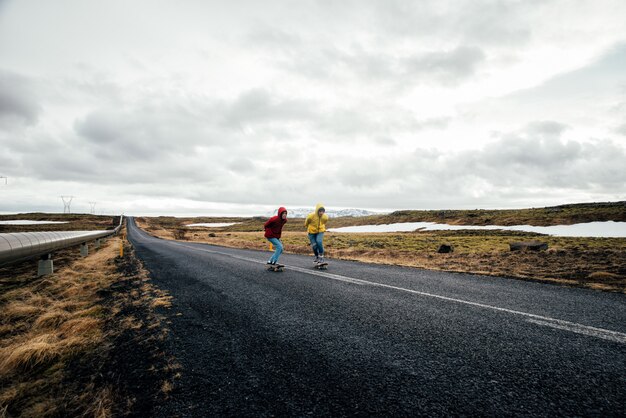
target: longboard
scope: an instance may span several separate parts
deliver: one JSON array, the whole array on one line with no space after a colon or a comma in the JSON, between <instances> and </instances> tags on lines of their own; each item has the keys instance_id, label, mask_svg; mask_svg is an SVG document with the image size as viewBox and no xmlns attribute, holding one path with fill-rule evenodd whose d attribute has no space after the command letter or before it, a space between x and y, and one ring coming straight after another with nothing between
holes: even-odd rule
<instances>
[{"instance_id":1,"label":"longboard","mask_svg":"<svg viewBox=\"0 0 626 418\"><path fill-rule=\"evenodd\" d=\"M326 270L328 265L328 263L324 262L322 263L316 263L314 266L314 268L321 270Z\"/></svg>"},{"instance_id":2,"label":"longboard","mask_svg":"<svg viewBox=\"0 0 626 418\"><path fill-rule=\"evenodd\" d=\"M274 265L268 265L268 271L279 272L283 272L285 266L280 264L276 264Z\"/></svg>"}]
</instances>

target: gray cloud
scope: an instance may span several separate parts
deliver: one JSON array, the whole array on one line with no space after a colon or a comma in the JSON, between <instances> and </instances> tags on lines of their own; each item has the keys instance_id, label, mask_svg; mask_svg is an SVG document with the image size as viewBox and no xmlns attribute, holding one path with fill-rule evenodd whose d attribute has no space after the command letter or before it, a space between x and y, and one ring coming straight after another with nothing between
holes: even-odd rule
<instances>
[{"instance_id":1,"label":"gray cloud","mask_svg":"<svg viewBox=\"0 0 626 418\"><path fill-rule=\"evenodd\" d=\"M572 141L564 142L556 138L548 139L529 138L518 144L507 141L500 141L484 153L482 161L473 160L479 168L476 173L495 187L519 187L523 190L542 190L547 193L553 189L570 189L596 191L618 190L626 185L626 175L620 167L626 156L624 149L609 141L603 141L592 143L581 143Z\"/></svg>"},{"instance_id":2,"label":"gray cloud","mask_svg":"<svg viewBox=\"0 0 626 418\"><path fill-rule=\"evenodd\" d=\"M255 89L243 93L231 102L220 100L205 100L200 102L186 99L171 100L167 98L159 98L157 102L169 104L147 108L105 109L93 111L75 121L74 130L78 136L76 145L90 150L101 159L109 159L158 161L175 152L182 157L194 154L197 148L239 155L250 155L247 161L255 161L254 150L268 150L267 144L277 140L281 142L281 149L286 149L285 144L299 137L302 132L313 132L318 143L331 143L339 138L344 142L367 138L387 138L386 144L390 144L390 138L399 134L434 129L445 129L450 122L450 118L437 118L418 120L409 112L391 111L377 107L356 109L319 109L312 101L284 99L264 89ZM115 156L119 149L125 150L121 156ZM241 168L250 168L251 164L240 164ZM285 157L293 161L293 155Z\"/></svg>"},{"instance_id":3,"label":"gray cloud","mask_svg":"<svg viewBox=\"0 0 626 418\"><path fill-rule=\"evenodd\" d=\"M536 13L542 13L542 9L547 8L555 2L551 1L500 2L498 1L484 0L479 2L473 1L467 2L459 8L453 25L458 25L458 34L472 42L477 42L483 45L498 46L504 48L508 48L525 44L532 38L532 22L531 18Z\"/></svg>"},{"instance_id":4,"label":"gray cloud","mask_svg":"<svg viewBox=\"0 0 626 418\"><path fill-rule=\"evenodd\" d=\"M277 153L286 154L280 158L294 162L294 151L284 142L288 136L280 136L280 145L274 145L276 139L272 124L303 117L308 113L306 105L273 97L264 90L256 90L242 95L231 103L215 100L160 97L153 106L110 108L95 110L74 121L73 132L61 133L64 137L62 142L47 134L12 146L14 151L30 161L28 167L24 167L23 174L37 178L61 181L82 181L100 184L159 184L163 187L175 186L180 197L204 196L204 191L191 188L188 184L197 184L211 188L213 184L226 184L226 189L218 191L221 196L231 196L240 189L231 187L233 182L241 182L241 176L254 176L259 172L265 172ZM255 126L252 132L232 128L235 124ZM156 188L146 188L145 194L149 194ZM242 187L247 187L252 183L245 181ZM46 153L40 153L43 144L46 149Z\"/></svg>"},{"instance_id":5,"label":"gray cloud","mask_svg":"<svg viewBox=\"0 0 626 418\"><path fill-rule=\"evenodd\" d=\"M567 125L554 121L537 121L535 122L529 123L525 129L530 135L536 135L544 137L547 136L554 136L558 137L569 128Z\"/></svg>"},{"instance_id":6,"label":"gray cloud","mask_svg":"<svg viewBox=\"0 0 626 418\"><path fill-rule=\"evenodd\" d=\"M148 160L167 154L176 153L188 154L194 152L194 147L207 147L220 146L225 135L215 128L215 113L212 104L183 101L168 101L165 97L160 100L166 104L118 109L106 109L96 110L75 121L74 128L77 135L85 141L80 144L107 154L115 154L122 150L121 158Z\"/></svg>"},{"instance_id":7,"label":"gray cloud","mask_svg":"<svg viewBox=\"0 0 626 418\"><path fill-rule=\"evenodd\" d=\"M591 112L600 112L618 119L624 116L624 110L620 105L624 100L623 86L626 85L626 72L622 70L626 65L626 44L621 43L603 52L588 65L572 71L556 75L542 83L533 87L517 91L502 97L486 99L481 103L475 103L471 105L472 109L488 115L490 119L500 119L507 115L517 115L521 114L531 119L566 117L570 118L581 118L580 123L589 123L584 120Z\"/></svg>"},{"instance_id":8,"label":"gray cloud","mask_svg":"<svg viewBox=\"0 0 626 418\"><path fill-rule=\"evenodd\" d=\"M113 112L101 111L88 114L84 119L76 121L75 126L76 132L80 135L99 144L103 144L112 143L122 138L125 134L127 127L120 125L120 115Z\"/></svg>"},{"instance_id":9,"label":"gray cloud","mask_svg":"<svg viewBox=\"0 0 626 418\"><path fill-rule=\"evenodd\" d=\"M266 25L262 25L252 29L245 37L245 41L249 44L251 43L263 47L274 49L283 49L288 50L301 46L303 44L303 40L300 35L292 31L289 31L279 27Z\"/></svg>"},{"instance_id":10,"label":"gray cloud","mask_svg":"<svg viewBox=\"0 0 626 418\"><path fill-rule=\"evenodd\" d=\"M392 132L415 132L428 129L445 129L452 120L448 118L416 119L410 114L394 113L377 121L372 116L385 114L378 108L362 108L361 112L346 109L321 112L307 102L286 100L263 89L245 91L232 101L159 98L160 105L95 110L74 122L75 137L71 142L65 139L63 147L53 147L55 138L43 137L21 145L33 168L29 176L58 181L83 181L98 184L124 184L129 193L133 190L144 196L163 196L245 203L253 199L262 204L270 204L279 197L287 201L305 201L311 177L333 179L325 186L327 198L339 205L349 206L369 199L367 207L385 207L384 201L399 206L415 206L424 195L445 205L455 196L466 201L485 201L486 196L511 199L510 195L524 196L572 187L592 193L608 192L625 185L621 168L625 150L610 142L587 143L561 140L569 125L549 120L535 121L518 130L496 134L496 141L481 149L468 152L449 152L419 148L400 157L354 157L334 154L323 135L316 141L326 157L319 162L300 142L291 140L304 125L316 132L323 130L344 138L363 134L375 144L397 148ZM280 173L280 191L270 196L261 191L278 187L276 173ZM37 145L48 142L51 146L46 154L37 153ZM255 127L252 132L232 128L249 125ZM292 129L285 122L298 122Z\"/></svg>"},{"instance_id":11,"label":"gray cloud","mask_svg":"<svg viewBox=\"0 0 626 418\"><path fill-rule=\"evenodd\" d=\"M486 55L483 50L477 47L462 45L452 49L420 52L398 56L374 50L370 51L358 46L353 45L347 50L341 50L337 48L328 48L319 50L314 44L297 54L293 53L283 58L281 65L288 69L297 73L311 78L320 79L360 77L366 81L374 81L396 85L399 88L421 83L438 83L446 85L455 85L473 77L486 59Z\"/></svg>"},{"instance_id":12,"label":"gray cloud","mask_svg":"<svg viewBox=\"0 0 626 418\"><path fill-rule=\"evenodd\" d=\"M435 118L431 118L420 120L415 120L411 127L412 130L418 130L439 129L443 129L447 128L452 121L450 117L439 117Z\"/></svg>"},{"instance_id":13,"label":"gray cloud","mask_svg":"<svg viewBox=\"0 0 626 418\"><path fill-rule=\"evenodd\" d=\"M12 121L17 121L27 125L31 125L35 124L41 111L41 107L36 97L31 84L28 79L16 74L0 70L0 123L9 123Z\"/></svg>"},{"instance_id":14,"label":"gray cloud","mask_svg":"<svg viewBox=\"0 0 626 418\"><path fill-rule=\"evenodd\" d=\"M253 89L243 93L232 103L224 105L224 109L216 109L221 115L222 122L225 126L239 128L247 123L266 122L276 122L290 120L305 120L311 118L314 114L314 103L310 101L289 99L287 100L278 98L273 95L266 89Z\"/></svg>"},{"instance_id":15,"label":"gray cloud","mask_svg":"<svg viewBox=\"0 0 626 418\"><path fill-rule=\"evenodd\" d=\"M256 164L248 158L238 157L231 160L228 164L228 169L235 173L242 174L253 174L256 170Z\"/></svg>"},{"instance_id":16,"label":"gray cloud","mask_svg":"<svg viewBox=\"0 0 626 418\"><path fill-rule=\"evenodd\" d=\"M360 136L375 137L373 136L386 137L406 133L415 133L428 130L444 130L449 126L451 119L447 117L417 119L413 113L405 110L389 109L372 104L361 103L360 108L335 108L319 114L311 122L316 129L340 138L344 141L350 141Z\"/></svg>"},{"instance_id":17,"label":"gray cloud","mask_svg":"<svg viewBox=\"0 0 626 418\"><path fill-rule=\"evenodd\" d=\"M473 76L477 70L479 64L485 61L485 54L481 49L474 47L461 46L449 51L439 51L416 55L406 60L405 65L405 69L407 76L425 77L428 79L434 79L446 84L457 84L463 80Z\"/></svg>"},{"instance_id":18,"label":"gray cloud","mask_svg":"<svg viewBox=\"0 0 626 418\"><path fill-rule=\"evenodd\" d=\"M501 139L483 150L481 161L488 167L496 167L500 166L507 167L511 170L537 170L544 171L554 165L559 165L581 157L582 146L577 142L564 142L560 139L563 132L569 128L565 125L554 121L534 121L517 131L496 135ZM471 161L479 162L473 159Z\"/></svg>"},{"instance_id":19,"label":"gray cloud","mask_svg":"<svg viewBox=\"0 0 626 418\"><path fill-rule=\"evenodd\" d=\"M579 3L598 12L592 20L557 1L502 2L489 0L459 1L350 0L339 2L305 2L290 8L271 0L261 7L250 1L216 5L201 1L181 7L138 0L123 6L96 2L64 14L65 7L42 6L31 0L23 0L18 7L1 9L0 59L16 73L0 71L0 173L28 183L30 196L52 193L97 193L119 201L151 199L155 201L185 199L192 201L308 205L324 199L328 205L407 208L514 205L518 202L571 201L579 196L609 198L624 195L624 68L626 49L618 47L603 55L602 51L624 34L615 16L626 10L617 0L606 7L595 7L591 1ZM560 57L575 50L564 62L538 62L540 56ZM6 200L28 202L15 188ZM554 19L561 11L568 18L554 27ZM54 30L60 20L67 30Z\"/></svg>"},{"instance_id":20,"label":"gray cloud","mask_svg":"<svg viewBox=\"0 0 626 418\"><path fill-rule=\"evenodd\" d=\"M436 1L410 2L397 0L384 2L372 1L343 2L330 8L314 4L299 28L281 20L270 26L264 23L250 30L242 41L268 50L267 59L277 60L278 66L306 77L317 79L341 79L357 76L369 81L388 82L395 80L406 87L406 82L438 82L447 85L456 85L474 76L491 52L510 57L515 56L515 48L526 44L532 39L533 17L550 7L553 2L457 2L451 5ZM410 52L410 44L437 45L434 49ZM389 45L405 44L404 52L389 53ZM343 30L356 34L347 39L339 35ZM370 36L358 36L365 32Z\"/></svg>"},{"instance_id":21,"label":"gray cloud","mask_svg":"<svg viewBox=\"0 0 626 418\"><path fill-rule=\"evenodd\" d=\"M397 142L393 139L388 137L376 137L375 139L374 137L374 142L379 145L386 146L396 146Z\"/></svg>"},{"instance_id":22,"label":"gray cloud","mask_svg":"<svg viewBox=\"0 0 626 418\"><path fill-rule=\"evenodd\" d=\"M450 153L436 150L418 149L404 157L381 162L374 158L354 159L346 162L330 176L351 192L338 198L342 200L360 199L359 194L365 193L368 199L376 199L382 208L385 201L393 201L400 207L418 207L422 198L437 205L473 202L477 204L486 204L490 201L537 199L548 196L568 197L565 193L574 190L600 196L626 189L626 173L623 169L626 153L623 147L611 141L583 142L563 141L558 134L545 136L542 127L553 133L561 124L543 121L529 125L524 129L507 134L482 149Z\"/></svg>"},{"instance_id":23,"label":"gray cloud","mask_svg":"<svg viewBox=\"0 0 626 418\"><path fill-rule=\"evenodd\" d=\"M548 7L551 2L501 2L488 0L447 3L435 0L415 2L396 0L381 2L374 0L370 2L371 7L365 7L359 2L361 8L375 11L372 15L371 22L374 26L381 27L389 34L404 38L451 39L462 40L484 44L512 47L527 42L532 33L531 11L536 11L538 7Z\"/></svg>"}]
</instances>

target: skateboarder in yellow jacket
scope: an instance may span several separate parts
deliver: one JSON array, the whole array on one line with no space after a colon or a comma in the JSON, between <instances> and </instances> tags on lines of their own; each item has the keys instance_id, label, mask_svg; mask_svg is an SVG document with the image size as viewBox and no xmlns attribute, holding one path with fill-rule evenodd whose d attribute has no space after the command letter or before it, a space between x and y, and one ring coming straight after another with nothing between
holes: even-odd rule
<instances>
[{"instance_id":1,"label":"skateboarder in yellow jacket","mask_svg":"<svg viewBox=\"0 0 626 418\"><path fill-rule=\"evenodd\" d=\"M325 213L325 208L320 202L316 206L315 211L307 216L305 220L305 226L307 229L308 235L315 257L315 263L324 263L324 258L323 237L326 230L326 224L329 218Z\"/></svg>"}]
</instances>

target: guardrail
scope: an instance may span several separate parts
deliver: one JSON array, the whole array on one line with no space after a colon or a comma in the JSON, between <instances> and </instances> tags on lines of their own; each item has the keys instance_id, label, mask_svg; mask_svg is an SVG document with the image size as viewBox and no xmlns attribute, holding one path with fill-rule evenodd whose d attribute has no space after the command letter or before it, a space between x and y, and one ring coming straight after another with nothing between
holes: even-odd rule
<instances>
[{"instance_id":1,"label":"guardrail","mask_svg":"<svg viewBox=\"0 0 626 418\"><path fill-rule=\"evenodd\" d=\"M81 254L86 255L87 251L87 243L96 240L99 247L99 240L118 233L122 226L124 216L120 216L120 223L115 229L102 231L70 231L46 232L4 233L0 234L0 267L40 256L44 256L39 264L39 275L52 273L52 266L51 253L58 250L78 245L81 245Z\"/></svg>"}]
</instances>

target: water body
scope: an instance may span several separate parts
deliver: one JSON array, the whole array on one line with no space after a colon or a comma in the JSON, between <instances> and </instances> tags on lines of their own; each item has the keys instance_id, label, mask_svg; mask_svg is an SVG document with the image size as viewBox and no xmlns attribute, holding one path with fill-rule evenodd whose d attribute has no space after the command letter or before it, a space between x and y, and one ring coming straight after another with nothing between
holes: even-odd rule
<instances>
[{"instance_id":1,"label":"water body","mask_svg":"<svg viewBox=\"0 0 626 418\"><path fill-rule=\"evenodd\" d=\"M59 221L45 221L23 220L9 220L7 221L0 221L0 225L32 225L53 224L64 224L69 222Z\"/></svg>"},{"instance_id":2,"label":"water body","mask_svg":"<svg viewBox=\"0 0 626 418\"><path fill-rule=\"evenodd\" d=\"M519 225L513 226L499 226L495 225L481 226L453 225L424 222L401 223L377 225L369 225L333 228L328 231L346 233L371 232L410 232L418 230L425 231L452 230L507 230L540 233L541 234L563 237L609 237L622 238L626 237L626 222L620 222L609 221L605 222L593 222L568 225L544 226Z\"/></svg>"},{"instance_id":3,"label":"water body","mask_svg":"<svg viewBox=\"0 0 626 418\"><path fill-rule=\"evenodd\" d=\"M193 224L189 224L185 226L192 227L211 227L215 228L220 227L226 227L234 225L239 223L197 223Z\"/></svg>"}]
</instances>

